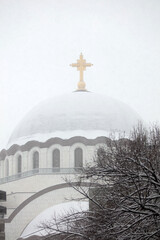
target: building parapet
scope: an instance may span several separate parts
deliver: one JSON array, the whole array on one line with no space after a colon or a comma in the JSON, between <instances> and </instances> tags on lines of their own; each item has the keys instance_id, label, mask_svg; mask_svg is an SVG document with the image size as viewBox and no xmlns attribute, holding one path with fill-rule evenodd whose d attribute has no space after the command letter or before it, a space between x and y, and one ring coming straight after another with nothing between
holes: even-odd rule
<instances>
[{"instance_id":1,"label":"building parapet","mask_svg":"<svg viewBox=\"0 0 160 240\"><path fill-rule=\"evenodd\" d=\"M82 172L83 170L83 168L39 168L37 169L33 169L29 171L19 173L15 175L7 176L9 177L0 178L0 184L4 184L5 183L14 181L24 178L29 177L35 175L51 175L55 174L53 175L60 174L78 174Z\"/></svg>"}]
</instances>

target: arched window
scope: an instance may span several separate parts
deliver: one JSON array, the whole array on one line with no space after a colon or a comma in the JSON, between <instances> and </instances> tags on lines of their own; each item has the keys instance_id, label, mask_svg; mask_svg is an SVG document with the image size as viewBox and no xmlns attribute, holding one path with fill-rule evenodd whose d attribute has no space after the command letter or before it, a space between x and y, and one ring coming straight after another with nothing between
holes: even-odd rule
<instances>
[{"instance_id":1,"label":"arched window","mask_svg":"<svg viewBox=\"0 0 160 240\"><path fill-rule=\"evenodd\" d=\"M39 153L37 151L33 153L33 169L38 169L39 167Z\"/></svg>"},{"instance_id":2,"label":"arched window","mask_svg":"<svg viewBox=\"0 0 160 240\"><path fill-rule=\"evenodd\" d=\"M52 165L53 171L59 171L60 169L60 153L59 149L55 149L52 154Z\"/></svg>"},{"instance_id":3,"label":"arched window","mask_svg":"<svg viewBox=\"0 0 160 240\"><path fill-rule=\"evenodd\" d=\"M20 154L17 159L17 173L21 173L22 169L22 156Z\"/></svg>"},{"instance_id":4,"label":"arched window","mask_svg":"<svg viewBox=\"0 0 160 240\"><path fill-rule=\"evenodd\" d=\"M5 170L5 176L8 177L9 175L9 161L10 160L6 159Z\"/></svg>"},{"instance_id":5,"label":"arched window","mask_svg":"<svg viewBox=\"0 0 160 240\"><path fill-rule=\"evenodd\" d=\"M81 148L76 148L74 152L74 165L76 170L81 170L79 169L83 168L83 152Z\"/></svg>"}]
</instances>

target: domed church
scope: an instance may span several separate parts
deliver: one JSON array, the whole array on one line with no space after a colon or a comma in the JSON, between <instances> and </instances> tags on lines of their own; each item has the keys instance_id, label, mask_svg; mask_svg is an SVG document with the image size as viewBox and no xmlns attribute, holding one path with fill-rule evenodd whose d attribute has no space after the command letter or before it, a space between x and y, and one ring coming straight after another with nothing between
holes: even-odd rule
<instances>
[{"instance_id":1,"label":"domed church","mask_svg":"<svg viewBox=\"0 0 160 240\"><path fill-rule=\"evenodd\" d=\"M107 140L113 132L115 134L128 133L139 120L139 116L135 111L125 104L116 100L102 95L87 91L83 77L83 73L86 68L93 66L84 60L82 53L76 63L70 64L80 72L80 80L76 91L49 99L39 104L30 111L14 130L9 140L7 149L3 149L0 153L0 189L7 192L7 200L4 204L7 208L7 214L5 217L5 228L6 240L15 240L23 236L26 228L37 216L45 210L53 206L69 201L72 196L75 200L80 195L66 183L64 179L67 178L74 180L75 176L80 173L83 167L92 162L98 148L103 145L107 145Z\"/></svg>"}]
</instances>

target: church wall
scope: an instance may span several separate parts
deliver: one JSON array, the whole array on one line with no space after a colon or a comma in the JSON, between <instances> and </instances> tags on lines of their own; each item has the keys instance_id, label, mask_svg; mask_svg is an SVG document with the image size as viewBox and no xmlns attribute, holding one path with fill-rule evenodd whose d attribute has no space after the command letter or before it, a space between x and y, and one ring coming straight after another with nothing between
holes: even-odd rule
<instances>
[{"instance_id":1,"label":"church wall","mask_svg":"<svg viewBox=\"0 0 160 240\"><path fill-rule=\"evenodd\" d=\"M79 197L79 193L75 192L73 188L64 187L58 189L59 185L65 185L64 178L69 178L71 182L75 181L76 177L80 172L78 168L85 167L88 163L93 165L93 159L96 154L96 149L102 144L106 144L107 139L104 134L100 134L101 137L97 137L94 139L89 139L85 137L91 134L89 129L93 129L93 136L99 134L99 129L108 136L110 119L104 112L104 106L110 111L110 99L99 98L99 96L82 91L77 94L73 94L69 97L61 99L58 105L56 100L46 105L46 109L40 107L40 111L31 112L29 119L27 118L17 132L17 129L11 138L12 145L7 150L3 149L0 153L0 178L4 178L3 181L9 182L1 184L1 190L7 191L7 202L3 204L7 206L6 233L6 240L15 240L19 237L23 230L31 220L44 210L54 205L59 204L64 202L72 196L72 198ZM117 129L120 125L124 126L124 121L127 111L118 116L112 124ZM67 139L62 139L64 131L68 129L69 124L71 127L71 137ZM59 167L59 153L55 155L54 169L52 162L52 156L54 149L59 149L60 153L60 170ZM49 114L47 124L43 125L47 121L39 121L39 116L43 117L43 111ZM123 105L116 103L118 107L112 110L113 116L117 116L117 109L123 109ZM44 133L49 131L54 134L44 135L46 140L44 142L38 141ZM40 134L40 138L32 135L34 129ZM80 127L84 136L79 136L74 133L78 132ZM82 162L82 154L81 150L75 151L77 147L83 149L83 165ZM28 133L29 134L25 135L26 124L29 124ZM68 167L75 174L67 174ZM59 126L62 133L60 135L56 133ZM22 169L20 157L18 161L18 155L22 155ZM96 98L96 106L91 106ZM61 102L65 104L65 108L61 108ZM134 114L129 114L131 121ZM39 154L39 160L37 154L34 154L37 150ZM24 138L19 138L20 134L22 137L24 132ZM97 112L100 113L98 117L96 117ZM50 190L53 187L55 187L54 191ZM60 136L55 138L55 134ZM9 163L7 171L7 161ZM83 101L80 100L83 95ZM33 163L33 154L35 158ZM89 132L85 132L87 128ZM50 189L46 191L47 187ZM46 120L46 114L44 116ZM47 135L51 137L49 139Z\"/></svg>"},{"instance_id":2,"label":"church wall","mask_svg":"<svg viewBox=\"0 0 160 240\"><path fill-rule=\"evenodd\" d=\"M13 175L17 174L17 164L18 166L17 160L19 159L17 159L20 154L22 157L22 166L23 164L23 153L20 151L18 151L13 157Z\"/></svg>"},{"instance_id":3,"label":"church wall","mask_svg":"<svg viewBox=\"0 0 160 240\"><path fill-rule=\"evenodd\" d=\"M3 160L1 161L0 162L0 175L3 179L4 175L4 169L5 161Z\"/></svg>"},{"instance_id":4,"label":"church wall","mask_svg":"<svg viewBox=\"0 0 160 240\"><path fill-rule=\"evenodd\" d=\"M14 181L6 183L1 185L1 190L6 190L7 194L25 192L36 192L41 190L47 187L51 186L64 182L63 177L66 176L70 176L73 174L50 174L46 175L40 174L42 175L35 175Z\"/></svg>"},{"instance_id":5,"label":"church wall","mask_svg":"<svg viewBox=\"0 0 160 240\"><path fill-rule=\"evenodd\" d=\"M6 213L5 218L8 218L19 205L24 201L34 194L36 193L34 192L19 192L15 193L12 193L7 195L7 204L5 204L3 205L7 207L7 215Z\"/></svg>"},{"instance_id":6,"label":"church wall","mask_svg":"<svg viewBox=\"0 0 160 240\"><path fill-rule=\"evenodd\" d=\"M42 156L41 155L42 149L38 147L33 147L28 153L28 167L27 171L34 169L33 168L33 156L34 152L38 152L39 154L39 168L41 166Z\"/></svg>"},{"instance_id":7,"label":"church wall","mask_svg":"<svg viewBox=\"0 0 160 240\"><path fill-rule=\"evenodd\" d=\"M32 158L35 151L39 151L40 161L40 168L52 168L52 153L54 149L59 149L61 154L60 157L60 162L61 160L60 167L63 168L74 168L74 152L76 148L80 147L83 151L83 155L84 167L88 162L92 162L93 157L95 150L95 146L86 146L81 143L76 143L71 146L62 146L58 144L55 144L49 148L45 148L41 149L36 147L31 149L29 152L25 151L23 152L19 151L13 156L7 156L4 161L0 161L1 167L1 176L4 176L6 171L6 162L8 158L9 164L9 175L11 176L17 174L17 158L20 154L22 157L22 173L33 169ZM24 178L20 178L17 180L1 184L1 190L6 191L7 195L7 202L3 204L8 207L8 215L22 202L33 194L47 187L58 184L64 182L64 178L67 177L74 178L72 174L50 173L52 174L39 174Z\"/></svg>"},{"instance_id":8,"label":"church wall","mask_svg":"<svg viewBox=\"0 0 160 240\"><path fill-rule=\"evenodd\" d=\"M7 160L9 164L9 167L8 176L13 175L14 175L14 169L13 171L14 167L14 161L13 156L8 156L5 160L4 177L5 175L6 177L7 165Z\"/></svg>"},{"instance_id":9,"label":"church wall","mask_svg":"<svg viewBox=\"0 0 160 240\"><path fill-rule=\"evenodd\" d=\"M54 149L59 149L60 151L60 167L63 168L74 168L74 152L76 148L81 148L83 151L83 163L86 167L86 163L91 161L91 163L94 155L95 147L96 146L87 146L81 143L76 143L71 146L62 146L58 144L55 144L48 148L44 148L34 147L28 152L29 151L20 152L22 151L18 151L14 154L16 155L7 156L4 161L0 162L1 166L0 175L1 178L6 177L6 169L7 159L9 162L9 176L16 175L17 173L17 160L19 155L23 156L22 157L22 172L26 172L32 170L33 168L33 154L36 150L39 154L39 167L42 168L52 168L52 154Z\"/></svg>"},{"instance_id":10,"label":"church wall","mask_svg":"<svg viewBox=\"0 0 160 240\"><path fill-rule=\"evenodd\" d=\"M20 236L27 225L38 215L44 210L57 204L63 203L69 201L65 199L70 199L72 195L74 198L78 198L81 196L72 188L62 188L64 189L60 189L49 192L37 198L24 207L14 218L11 223L6 223L5 227L6 231L6 240L11 240L16 239Z\"/></svg>"},{"instance_id":11,"label":"church wall","mask_svg":"<svg viewBox=\"0 0 160 240\"><path fill-rule=\"evenodd\" d=\"M48 168L52 168L52 154L55 149L59 149L60 153L60 168L66 169L66 173L54 172L55 173L39 174L38 172L34 175L26 177L21 178L21 173L19 174L20 178L16 180L1 184L1 190L5 190L7 193L7 202L3 205L7 207L7 213L6 218L8 218L23 202L28 200L32 196L38 192L49 187L58 185L62 183L65 183L64 179L67 178L74 182L77 174L67 174L67 168L74 169L75 165L74 160L74 152L76 148L81 148L83 151L83 166L85 167L87 163L92 163L95 152L95 145L86 145L82 143L77 142L69 146L63 146L59 144L54 144L47 148L33 147L28 151L18 151L13 155L7 156L4 161L0 161L1 167L0 171L1 177L6 177L6 164L7 158L9 161L9 176L17 175L17 170L18 156L21 155L22 157L22 173L33 170L33 153L38 150L39 156L39 168L43 169ZM6 224L6 230L7 234L6 240L12 240L18 238L20 233L25 226L31 221L32 211L26 210L24 214L20 213L15 218L13 222ZM36 208L35 217L44 209L50 207L48 196L47 194L45 199L44 197L45 205L43 201L41 205L38 201ZM57 195L52 204L56 204L64 201L63 193L62 196ZM18 234L13 237L13 233L16 226ZM33 209L35 208L32 204L25 209L29 207ZM66 188L64 192L66 192ZM21 222L21 224L17 223Z\"/></svg>"},{"instance_id":12,"label":"church wall","mask_svg":"<svg viewBox=\"0 0 160 240\"><path fill-rule=\"evenodd\" d=\"M8 159L9 163L9 176L12 175L14 175L14 167L15 161L14 160L14 156L8 156L5 161ZM6 165L4 171L4 176L6 176Z\"/></svg>"},{"instance_id":13,"label":"church wall","mask_svg":"<svg viewBox=\"0 0 160 240\"><path fill-rule=\"evenodd\" d=\"M40 157L39 161L40 159L40 163L39 167L42 168L47 168L47 149L46 148L42 148L40 151Z\"/></svg>"},{"instance_id":14,"label":"church wall","mask_svg":"<svg viewBox=\"0 0 160 240\"><path fill-rule=\"evenodd\" d=\"M65 168L71 168L72 167L70 157L69 150L70 152L70 146L65 146L64 148L63 146L62 159L62 167Z\"/></svg>"},{"instance_id":15,"label":"church wall","mask_svg":"<svg viewBox=\"0 0 160 240\"><path fill-rule=\"evenodd\" d=\"M60 167L63 168L63 152L65 148L65 147L62 146L58 144L55 144L51 146L47 149L47 157L46 168L49 167L47 168L52 168L52 154L55 149L58 149L60 152ZM66 158L65 160L67 160L67 155L65 156Z\"/></svg>"},{"instance_id":16,"label":"church wall","mask_svg":"<svg viewBox=\"0 0 160 240\"><path fill-rule=\"evenodd\" d=\"M28 169L28 153L26 150L24 153L23 151L22 158L22 172L24 172L28 171L29 167Z\"/></svg>"},{"instance_id":17,"label":"church wall","mask_svg":"<svg viewBox=\"0 0 160 240\"><path fill-rule=\"evenodd\" d=\"M7 195L7 201L1 204L2 205L6 207L7 207L7 213L6 217L7 219L10 215L21 203L32 195L48 187L56 185L65 182L64 179L66 177L74 179L74 175L72 175L52 174L50 175L37 175L30 177L11 182L1 185L1 190L5 190Z\"/></svg>"},{"instance_id":18,"label":"church wall","mask_svg":"<svg viewBox=\"0 0 160 240\"><path fill-rule=\"evenodd\" d=\"M69 155L70 153L70 159L71 167L74 167L74 152L76 148L81 148L83 151L83 162L84 166L86 163L87 153L87 149L85 145L81 143L77 143L73 144L70 148Z\"/></svg>"},{"instance_id":19,"label":"church wall","mask_svg":"<svg viewBox=\"0 0 160 240\"><path fill-rule=\"evenodd\" d=\"M87 146L87 164L92 164L93 163L93 159L95 155L96 151L95 150L95 145L94 147L92 146Z\"/></svg>"}]
</instances>

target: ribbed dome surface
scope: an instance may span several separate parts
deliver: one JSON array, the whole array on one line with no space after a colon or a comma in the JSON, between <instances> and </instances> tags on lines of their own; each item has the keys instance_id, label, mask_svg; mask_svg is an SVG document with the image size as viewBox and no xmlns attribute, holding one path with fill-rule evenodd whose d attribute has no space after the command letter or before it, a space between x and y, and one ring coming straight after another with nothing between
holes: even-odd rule
<instances>
[{"instance_id":1,"label":"ribbed dome surface","mask_svg":"<svg viewBox=\"0 0 160 240\"><path fill-rule=\"evenodd\" d=\"M14 131L9 141L9 145L16 143L23 143L32 140L46 141L48 137L53 137L68 138L79 135L87 137L86 135L92 133L91 138L103 134L104 137L108 132L117 131L123 131L127 132L136 124L139 119L138 114L134 111L127 105L114 99L107 97L103 95L93 93L85 91L79 91L69 94L55 97L47 100L41 103L31 110L26 116L20 123Z\"/></svg>"}]
</instances>

